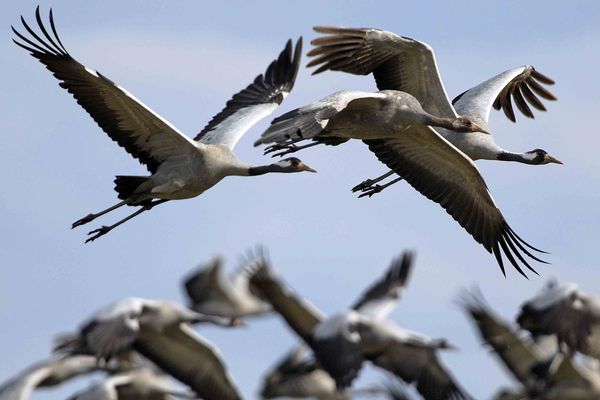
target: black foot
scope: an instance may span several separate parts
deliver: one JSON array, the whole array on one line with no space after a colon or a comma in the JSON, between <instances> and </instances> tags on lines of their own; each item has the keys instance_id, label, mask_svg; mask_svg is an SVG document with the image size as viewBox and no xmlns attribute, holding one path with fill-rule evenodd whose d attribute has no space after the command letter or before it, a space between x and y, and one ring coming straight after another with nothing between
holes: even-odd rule
<instances>
[{"instance_id":1,"label":"black foot","mask_svg":"<svg viewBox=\"0 0 600 400\"><path fill-rule=\"evenodd\" d=\"M88 214L88 215L78 220L73 223L71 229L83 225L92 221L95 217L95 215L93 214Z\"/></svg>"},{"instance_id":2,"label":"black foot","mask_svg":"<svg viewBox=\"0 0 600 400\"><path fill-rule=\"evenodd\" d=\"M112 230L112 227L107 226L103 226L99 228L88 232L88 235L93 235L86 240L85 243L91 242L95 240L104 235Z\"/></svg>"},{"instance_id":3,"label":"black foot","mask_svg":"<svg viewBox=\"0 0 600 400\"><path fill-rule=\"evenodd\" d=\"M266 148L264 152L265 155L272 153L272 157L282 156L288 154L293 153L299 150L299 147L292 143L285 143L283 144L274 144Z\"/></svg>"},{"instance_id":4,"label":"black foot","mask_svg":"<svg viewBox=\"0 0 600 400\"><path fill-rule=\"evenodd\" d=\"M351 189L353 191L351 192L363 191L368 190L376 181L373 179L367 179L362 182Z\"/></svg>"},{"instance_id":5,"label":"black foot","mask_svg":"<svg viewBox=\"0 0 600 400\"><path fill-rule=\"evenodd\" d=\"M360 191L364 192L357 197L360 198L367 196L370 197L382 191L385 187L385 186L380 185L376 184L378 185L368 186L361 189L360 190Z\"/></svg>"}]
</instances>

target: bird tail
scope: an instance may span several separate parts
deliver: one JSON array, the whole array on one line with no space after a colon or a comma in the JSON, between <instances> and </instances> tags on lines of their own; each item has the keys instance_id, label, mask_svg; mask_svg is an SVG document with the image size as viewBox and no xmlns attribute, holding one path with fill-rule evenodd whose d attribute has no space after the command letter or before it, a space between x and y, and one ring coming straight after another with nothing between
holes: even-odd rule
<instances>
[{"instance_id":1,"label":"bird tail","mask_svg":"<svg viewBox=\"0 0 600 400\"><path fill-rule=\"evenodd\" d=\"M276 143L283 143L289 141L296 142L307 139L311 139L319 135L327 123L319 118L319 109L308 110L300 108L288 112L274 119L269 127L254 144L256 146L263 144Z\"/></svg>"},{"instance_id":2,"label":"bird tail","mask_svg":"<svg viewBox=\"0 0 600 400\"><path fill-rule=\"evenodd\" d=\"M115 185L115 190L118 194L118 198L122 200L126 200L131 197L139 186L147 181L150 178L146 176L116 176L114 181Z\"/></svg>"}]
</instances>

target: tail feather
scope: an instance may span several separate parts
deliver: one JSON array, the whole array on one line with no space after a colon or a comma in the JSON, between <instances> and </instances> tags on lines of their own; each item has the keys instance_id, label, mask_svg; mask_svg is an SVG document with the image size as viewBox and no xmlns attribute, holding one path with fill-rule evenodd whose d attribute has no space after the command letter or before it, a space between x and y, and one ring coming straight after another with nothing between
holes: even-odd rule
<instances>
[{"instance_id":1,"label":"tail feather","mask_svg":"<svg viewBox=\"0 0 600 400\"><path fill-rule=\"evenodd\" d=\"M260 139L255 142L255 147L261 144L276 143L282 143L290 140L297 141L314 138L321 133L326 122L318 118L318 110L312 110L308 112L304 112L300 108L289 112L279 117L273 121L271 125L263 134Z\"/></svg>"},{"instance_id":2,"label":"tail feather","mask_svg":"<svg viewBox=\"0 0 600 400\"><path fill-rule=\"evenodd\" d=\"M53 345L53 352L59 354L68 355L81 354L85 354L85 346L81 339L79 335L73 333L59 334L54 340Z\"/></svg>"},{"instance_id":3,"label":"tail feather","mask_svg":"<svg viewBox=\"0 0 600 400\"><path fill-rule=\"evenodd\" d=\"M118 194L118 199L125 200L131 197L139 186L147 181L150 177L142 176L116 176L114 181L115 185L115 190Z\"/></svg>"}]
</instances>

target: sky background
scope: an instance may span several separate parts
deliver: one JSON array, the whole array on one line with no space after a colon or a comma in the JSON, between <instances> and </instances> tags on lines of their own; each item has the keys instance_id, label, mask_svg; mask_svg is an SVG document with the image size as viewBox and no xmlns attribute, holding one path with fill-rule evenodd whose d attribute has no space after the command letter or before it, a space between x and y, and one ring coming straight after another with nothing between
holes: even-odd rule
<instances>
[{"instance_id":1,"label":"sky background","mask_svg":"<svg viewBox=\"0 0 600 400\"><path fill-rule=\"evenodd\" d=\"M92 244L83 244L87 231L124 215L117 212L82 228L69 230L72 221L115 203L114 175L143 175L147 171L108 138L41 65L11 41L10 24L18 25L20 15L33 22L36 1L4 1L0 7L0 113L2 189L0 193L0 381L49 354L53 335L73 329L98 308L128 295L183 300L180 277L217 253L225 256L230 270L238 266L241 255L259 243L268 246L274 266L294 289L328 314L346 308L405 248L418 251L410 287L392 317L399 325L435 337L446 337L461 349L441 356L459 381L476 399L487 399L500 387L512 381L480 342L468 320L453 302L461 288L479 285L491 305L506 318L513 318L521 301L533 295L551 278L579 283L584 290L599 293L600 265L597 254L600 224L600 179L599 133L595 123L600 107L600 47L600 3L596 2L373 2L343 1L277 2L111 1L40 1L44 15L51 6L63 44L76 59L120 84L188 135L193 137L233 94L247 85L277 56L288 38L305 37L305 54L314 35L311 26L327 24L382 28L429 43L433 47L450 98L504 70L528 63L558 82L552 89L560 101L547 103L548 112L529 120L518 113L516 125L494 111L489 122L498 144L514 152L543 148L566 164L538 166L484 161L477 164L506 219L525 240L552 253L547 258L553 265L537 267L541 276L525 280L511 268L504 279L494 259L439 207L402 182L370 199L358 199L349 189L365 179L388 171L359 141L334 148L319 146L296 154L319 174L275 174L252 178L228 178L198 198L166 204L122 226ZM219 347L244 397L255 398L261 375L297 340L278 317L266 317L240 330L201 328L201 333ZM272 117L342 89L376 90L373 79L329 72L313 77L302 67L294 90ZM270 162L253 143L267 126L268 118L251 129L235 148L239 158L255 165ZM83 379L56 390L36 393L34 399L62 399L88 383ZM371 367L364 369L359 383L379 381L381 376Z\"/></svg>"}]
</instances>

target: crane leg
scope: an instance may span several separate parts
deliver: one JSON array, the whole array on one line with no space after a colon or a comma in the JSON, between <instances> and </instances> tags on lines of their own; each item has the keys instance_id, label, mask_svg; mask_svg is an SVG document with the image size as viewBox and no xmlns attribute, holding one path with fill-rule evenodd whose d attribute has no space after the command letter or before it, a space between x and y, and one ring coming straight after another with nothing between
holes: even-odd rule
<instances>
[{"instance_id":1,"label":"crane leg","mask_svg":"<svg viewBox=\"0 0 600 400\"><path fill-rule=\"evenodd\" d=\"M95 214L91 213L84 217L78 220L73 223L71 229L75 228L75 227L83 225L90 222L99 217L124 205L128 203L126 201L122 201L106 209Z\"/></svg>"},{"instance_id":2,"label":"crane leg","mask_svg":"<svg viewBox=\"0 0 600 400\"><path fill-rule=\"evenodd\" d=\"M280 145L279 149L274 149L270 150L270 152L278 150L284 150L273 154L272 157L281 156L288 154L293 153L300 150L317 145L322 143L316 142L315 142L301 146L297 146L294 144L284 145Z\"/></svg>"},{"instance_id":3,"label":"crane leg","mask_svg":"<svg viewBox=\"0 0 600 400\"><path fill-rule=\"evenodd\" d=\"M402 177L398 177L387 183L383 185L375 184L360 191L364 192L358 197L361 198L366 196L370 197L375 194L380 192L390 186L404 179Z\"/></svg>"},{"instance_id":4,"label":"crane leg","mask_svg":"<svg viewBox=\"0 0 600 400\"><path fill-rule=\"evenodd\" d=\"M376 183L394 174L394 170L390 170L390 171L376 178L372 179L368 179L364 181L352 188L352 192L363 191L367 190L368 189Z\"/></svg>"},{"instance_id":5,"label":"crane leg","mask_svg":"<svg viewBox=\"0 0 600 400\"><path fill-rule=\"evenodd\" d=\"M103 226L97 229L88 232L88 235L92 235L84 242L87 243L93 241L106 234L118 226L124 223L142 213L146 211L151 209L157 205L168 201L168 199L161 199L152 201L144 205L136 211L122 219L111 225L107 226Z\"/></svg>"}]
</instances>

